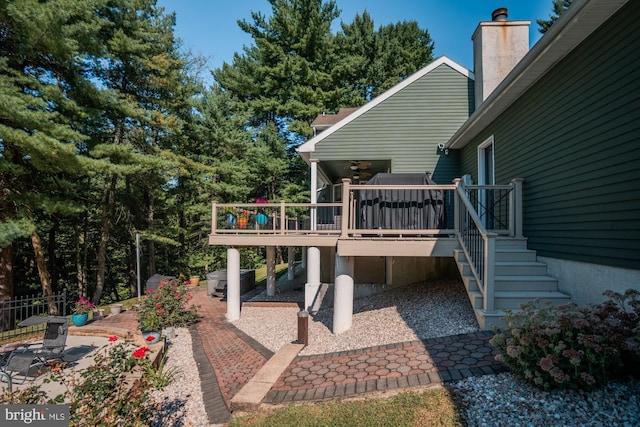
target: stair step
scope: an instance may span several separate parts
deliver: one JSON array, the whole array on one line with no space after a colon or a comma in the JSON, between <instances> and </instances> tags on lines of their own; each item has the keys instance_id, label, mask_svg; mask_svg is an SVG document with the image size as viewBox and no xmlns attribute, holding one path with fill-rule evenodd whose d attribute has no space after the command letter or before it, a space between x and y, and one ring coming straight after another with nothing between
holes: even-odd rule
<instances>
[{"instance_id":1,"label":"stair step","mask_svg":"<svg viewBox=\"0 0 640 427\"><path fill-rule=\"evenodd\" d=\"M536 251L526 249L506 248L502 248L500 249L496 249L496 261L501 262L537 262L537 255Z\"/></svg>"},{"instance_id":2,"label":"stair step","mask_svg":"<svg viewBox=\"0 0 640 427\"><path fill-rule=\"evenodd\" d=\"M520 292L553 291L557 291L558 283L556 279L548 276L497 276L494 281L494 287L495 291L516 291ZM467 290L477 290L478 287L474 277L471 274L462 276L463 282Z\"/></svg>"},{"instance_id":3,"label":"stair step","mask_svg":"<svg viewBox=\"0 0 640 427\"><path fill-rule=\"evenodd\" d=\"M554 291L528 292L504 292L495 292L495 296L494 307L498 309L508 309L519 308L520 305L535 299L538 299L542 305L549 303L552 305L560 305L568 303L571 300L569 296L560 292Z\"/></svg>"},{"instance_id":4,"label":"stair step","mask_svg":"<svg viewBox=\"0 0 640 427\"><path fill-rule=\"evenodd\" d=\"M495 244L496 250L507 249L518 249L527 250L527 238L503 237L497 237L495 240Z\"/></svg>"},{"instance_id":5,"label":"stair step","mask_svg":"<svg viewBox=\"0 0 640 427\"><path fill-rule=\"evenodd\" d=\"M538 298L543 305L547 303L554 305L560 305L568 303L571 299L568 295L555 291L529 291L525 292L507 291L496 291L494 294L494 309L515 309L520 307L520 305ZM481 309L483 306L483 299L480 291L468 291L473 309Z\"/></svg>"}]
</instances>

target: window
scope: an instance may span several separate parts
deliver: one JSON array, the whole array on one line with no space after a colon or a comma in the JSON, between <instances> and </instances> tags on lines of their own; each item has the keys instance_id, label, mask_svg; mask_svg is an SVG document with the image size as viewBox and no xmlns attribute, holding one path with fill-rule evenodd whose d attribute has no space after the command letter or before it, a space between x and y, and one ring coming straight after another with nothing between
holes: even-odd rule
<instances>
[{"instance_id":1,"label":"window","mask_svg":"<svg viewBox=\"0 0 640 427\"><path fill-rule=\"evenodd\" d=\"M484 141L478 148L478 185L495 185L495 174L494 151L494 137L492 136Z\"/></svg>"},{"instance_id":2,"label":"window","mask_svg":"<svg viewBox=\"0 0 640 427\"><path fill-rule=\"evenodd\" d=\"M492 136L478 146L478 185L495 185L494 137ZM494 204L494 189L480 189L478 193L478 201L477 212L485 227L489 230L494 228L495 219Z\"/></svg>"}]
</instances>

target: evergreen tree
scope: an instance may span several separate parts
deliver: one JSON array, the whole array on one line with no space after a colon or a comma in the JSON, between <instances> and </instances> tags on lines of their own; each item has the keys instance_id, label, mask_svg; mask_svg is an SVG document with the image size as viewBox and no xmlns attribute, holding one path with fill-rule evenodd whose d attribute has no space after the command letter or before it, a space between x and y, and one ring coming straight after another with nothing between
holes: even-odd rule
<instances>
[{"instance_id":1,"label":"evergreen tree","mask_svg":"<svg viewBox=\"0 0 640 427\"><path fill-rule=\"evenodd\" d=\"M339 51L334 73L334 80L340 87L344 88L343 105L360 106L387 90L432 61L433 43L427 30L420 29L416 21L409 21L381 26L376 32L373 20L365 10L362 15L357 13L352 23L341 23L342 31L337 34L336 41Z\"/></svg>"},{"instance_id":2,"label":"evergreen tree","mask_svg":"<svg viewBox=\"0 0 640 427\"><path fill-rule=\"evenodd\" d=\"M300 188L306 169L293 149L313 134L309 124L322 111L335 111L344 106L359 106L386 90L431 61L433 45L427 31L419 29L415 22L405 22L384 26L375 32L373 22L367 12L356 16L353 24L343 24L343 31L335 36L331 31L331 24L340 15L335 1L309 0L269 0L273 11L269 19L260 13L252 13L252 22L240 20L239 26L253 38L254 44L244 48L243 54L235 54L232 64L224 63L222 67L212 72L221 89L239 102L238 110L250 115L245 125L253 134L254 149L248 153L257 155L252 164L255 174L262 176L262 191L270 198L293 194L293 189Z\"/></svg>"},{"instance_id":3,"label":"evergreen tree","mask_svg":"<svg viewBox=\"0 0 640 427\"><path fill-rule=\"evenodd\" d=\"M537 19L539 27L539 32L543 34L548 30L551 26L572 4L572 0L552 0L553 8L553 14L549 15L549 20Z\"/></svg>"},{"instance_id":4,"label":"evergreen tree","mask_svg":"<svg viewBox=\"0 0 640 427\"><path fill-rule=\"evenodd\" d=\"M13 295L12 260L12 243L17 238L29 236L32 243L35 260L44 295L48 297L52 292L41 236L43 230L38 224L38 218L69 214L77 209L69 195L75 178L95 162L81 157L76 148L88 139L76 126L76 118L84 114L82 107L74 100L73 93L83 91L89 84L82 72L82 63L77 60L85 52L93 48L89 35L90 28L100 28L101 20L86 12L94 9L95 1L54 0L46 2L30 0L0 3L0 186L3 190L0 196L0 240L3 249L2 254L0 282L0 299L8 299Z\"/></svg>"}]
</instances>

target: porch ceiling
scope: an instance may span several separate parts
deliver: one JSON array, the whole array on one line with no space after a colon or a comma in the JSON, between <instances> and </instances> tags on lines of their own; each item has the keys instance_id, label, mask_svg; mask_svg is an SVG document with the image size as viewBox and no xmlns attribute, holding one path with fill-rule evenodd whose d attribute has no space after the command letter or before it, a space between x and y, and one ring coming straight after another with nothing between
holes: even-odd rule
<instances>
[{"instance_id":1,"label":"porch ceiling","mask_svg":"<svg viewBox=\"0 0 640 427\"><path fill-rule=\"evenodd\" d=\"M391 160L371 160L358 158L356 159L348 159L321 161L318 164L319 168L326 177L332 181L329 183L338 183L344 178L352 178L355 172L360 172L360 180L352 180L357 183L366 181L378 173L390 173L391 165ZM359 167L354 171L349 167L353 163L358 162Z\"/></svg>"}]
</instances>

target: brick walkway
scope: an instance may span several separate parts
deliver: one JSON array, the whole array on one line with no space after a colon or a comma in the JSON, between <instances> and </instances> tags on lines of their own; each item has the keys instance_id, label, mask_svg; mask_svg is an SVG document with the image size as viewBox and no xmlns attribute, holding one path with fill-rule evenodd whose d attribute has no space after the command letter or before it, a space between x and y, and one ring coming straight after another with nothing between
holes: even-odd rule
<instances>
[{"instance_id":1,"label":"brick walkway","mask_svg":"<svg viewBox=\"0 0 640 427\"><path fill-rule=\"evenodd\" d=\"M254 340L235 328L224 319L226 311L226 303L217 298L207 296L205 286L192 289L194 303L200 306L200 312L204 319L191 330L197 333L193 335L194 348L199 344L202 348L202 354L215 374L215 378L209 378L202 384L206 409L211 421L215 423L226 422L230 417L228 410L231 398L248 382L273 354ZM220 404L215 388L216 381L224 406ZM206 373L207 367L200 367L201 378ZM196 357L196 361L200 366L205 361L201 358Z\"/></svg>"},{"instance_id":2,"label":"brick walkway","mask_svg":"<svg viewBox=\"0 0 640 427\"><path fill-rule=\"evenodd\" d=\"M488 342L493 333L487 332L408 342L315 356L299 356L281 376L265 399L265 403L279 403L295 401L325 399L378 391L383 391L458 380L467 377L498 373L504 370L503 366L494 360L495 354Z\"/></svg>"},{"instance_id":3,"label":"brick walkway","mask_svg":"<svg viewBox=\"0 0 640 427\"><path fill-rule=\"evenodd\" d=\"M504 372L506 368L494 360L495 353L489 342L491 331L394 344L349 351L309 356L298 356L283 373L264 399L264 403L284 403L298 401L328 399L365 393L380 392L459 380L466 377ZM206 287L196 287L191 290L194 303L200 306L202 321L191 327L194 356L200 375L206 411L212 424L226 423L231 417L229 410L231 398L244 386L274 354L225 320L226 302L206 295ZM135 312L128 310L120 314L106 317L95 324L100 327L111 327L136 331L137 327Z\"/></svg>"}]
</instances>

